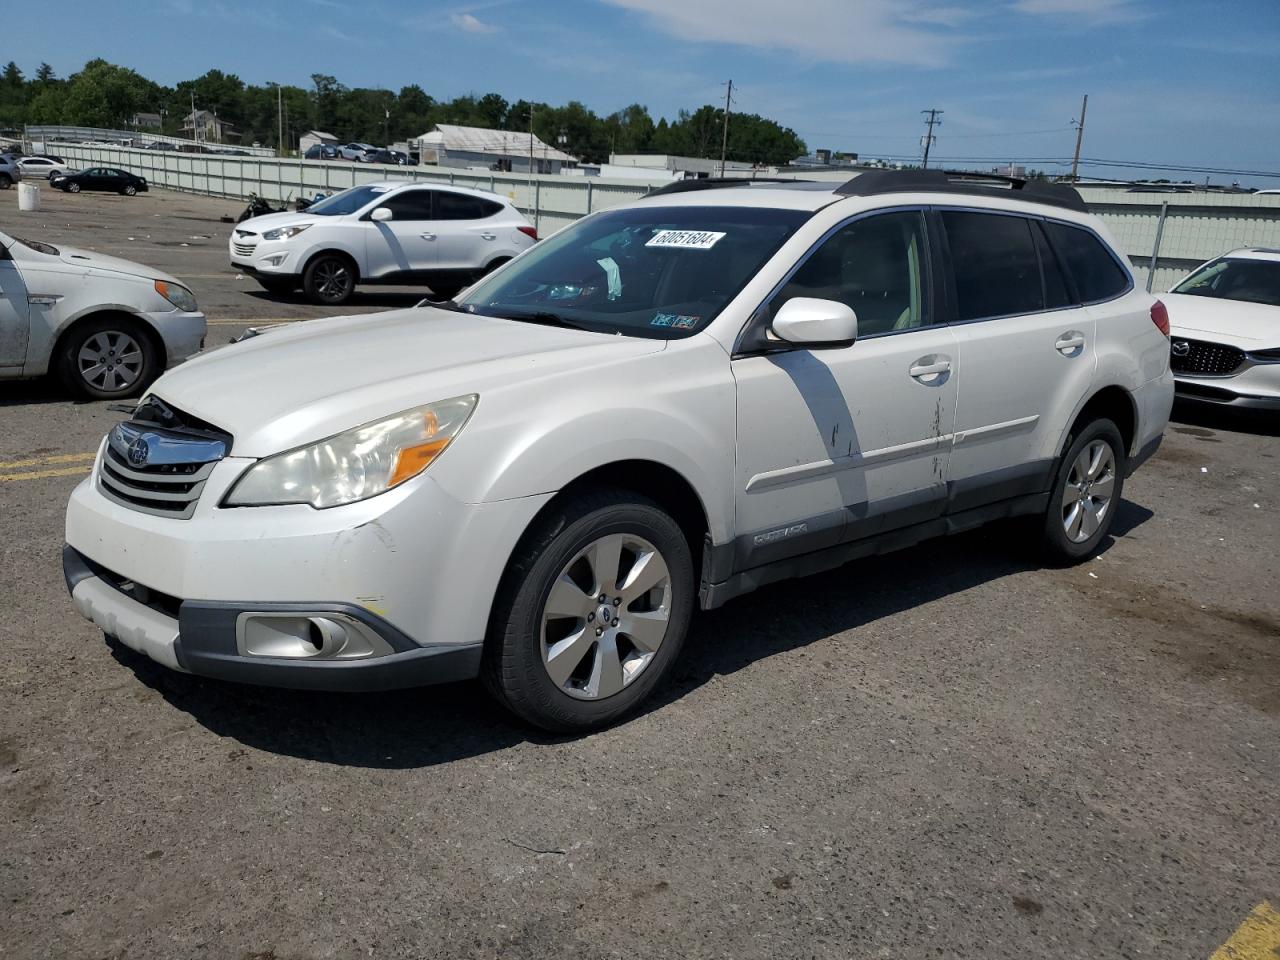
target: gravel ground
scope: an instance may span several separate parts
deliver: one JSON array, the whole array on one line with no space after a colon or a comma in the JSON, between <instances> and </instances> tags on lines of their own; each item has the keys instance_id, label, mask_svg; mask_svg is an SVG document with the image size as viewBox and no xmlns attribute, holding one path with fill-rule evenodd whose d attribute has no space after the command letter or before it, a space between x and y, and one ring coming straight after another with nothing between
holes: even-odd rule
<instances>
[{"instance_id":1,"label":"gravel ground","mask_svg":"<svg viewBox=\"0 0 1280 960\"><path fill-rule=\"evenodd\" d=\"M0 687L0 957L39 958L619 957L1208 957L1262 900L1280 904L1280 619L1276 423L1178 407L1163 449L1127 486L1114 537L1096 560L1069 570L1041 568L1027 557L1014 526L963 535L766 589L698 619L673 683L643 715L580 740L537 736L501 714L474 683L372 696L321 695L240 687L169 673L95 633L69 606L59 567L63 505L98 440L119 415L37 383L0 386L0 642L8 655ZM48 195L42 213L19 216L7 197L0 230L137 258L189 281L212 319L210 345L223 343L254 319L298 319L331 311L269 297L227 267L223 215L240 204L159 192L136 198ZM379 291L343 313L414 303L421 291Z\"/></svg>"}]
</instances>

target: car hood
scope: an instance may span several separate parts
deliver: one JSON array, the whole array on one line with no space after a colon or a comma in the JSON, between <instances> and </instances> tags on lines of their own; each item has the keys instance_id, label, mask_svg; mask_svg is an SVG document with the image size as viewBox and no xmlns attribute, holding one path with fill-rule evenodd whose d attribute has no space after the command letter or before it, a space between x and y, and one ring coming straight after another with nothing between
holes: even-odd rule
<instances>
[{"instance_id":1,"label":"car hood","mask_svg":"<svg viewBox=\"0 0 1280 960\"><path fill-rule=\"evenodd\" d=\"M133 277L146 282L161 280L185 287L184 283L168 274L140 263L79 248L55 245L59 252L57 256L37 252L15 243L10 248L16 259L37 269L51 269L57 272L75 274L86 272L106 271L115 274Z\"/></svg>"},{"instance_id":2,"label":"car hood","mask_svg":"<svg viewBox=\"0 0 1280 960\"><path fill-rule=\"evenodd\" d=\"M211 352L178 367L157 381L151 392L172 406L232 433L234 456L262 457L330 436L336 433L426 403L474 393L481 396L517 388L532 396L554 396L549 389L530 389L535 382L561 376L608 375L607 366L664 349L664 342L504 320L430 308L414 308L384 313L299 322Z\"/></svg>"},{"instance_id":3,"label":"car hood","mask_svg":"<svg viewBox=\"0 0 1280 960\"><path fill-rule=\"evenodd\" d=\"M285 211L255 217L235 225L235 230L247 230L258 233L278 227L304 223L313 223L317 219L313 216L309 218L305 212L291 211Z\"/></svg>"},{"instance_id":4,"label":"car hood","mask_svg":"<svg viewBox=\"0 0 1280 960\"><path fill-rule=\"evenodd\" d=\"M1183 294L1161 294L1160 298L1168 309L1172 334L1197 339L1208 339L1237 346L1246 350L1280 345L1280 307L1242 301Z\"/></svg>"}]
</instances>

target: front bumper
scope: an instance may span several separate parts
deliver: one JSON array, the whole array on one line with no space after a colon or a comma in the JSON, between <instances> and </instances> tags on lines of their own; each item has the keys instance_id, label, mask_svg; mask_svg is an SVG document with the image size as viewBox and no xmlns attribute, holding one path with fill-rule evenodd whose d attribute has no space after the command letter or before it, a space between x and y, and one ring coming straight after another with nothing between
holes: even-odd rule
<instances>
[{"instance_id":1,"label":"front bumper","mask_svg":"<svg viewBox=\"0 0 1280 960\"><path fill-rule=\"evenodd\" d=\"M142 314L142 318L158 333L164 345L166 353L166 367L173 367L202 351L207 334L207 319L202 312L186 312L178 310Z\"/></svg>"},{"instance_id":2,"label":"front bumper","mask_svg":"<svg viewBox=\"0 0 1280 960\"><path fill-rule=\"evenodd\" d=\"M63 573L74 605L83 616L128 647L169 668L200 676L267 686L330 691L363 692L413 687L472 678L479 674L482 643L418 645L380 617L353 604L176 601L141 590L94 563L70 546L63 546ZM245 626L255 616L289 622L315 617L333 622L337 618L355 621L382 640L391 652L359 659L309 659L255 655L245 651Z\"/></svg>"}]
</instances>

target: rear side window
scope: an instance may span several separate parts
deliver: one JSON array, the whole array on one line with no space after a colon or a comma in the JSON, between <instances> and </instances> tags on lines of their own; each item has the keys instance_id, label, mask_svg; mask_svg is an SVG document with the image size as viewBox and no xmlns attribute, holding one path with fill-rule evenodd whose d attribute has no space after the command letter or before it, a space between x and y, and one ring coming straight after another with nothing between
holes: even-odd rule
<instances>
[{"instance_id":1,"label":"rear side window","mask_svg":"<svg viewBox=\"0 0 1280 960\"><path fill-rule=\"evenodd\" d=\"M1064 267L1074 282L1078 301L1088 303L1110 299L1123 293L1129 285L1129 277L1101 241L1092 233L1084 229L1059 222L1047 221L1044 225L1051 243Z\"/></svg>"},{"instance_id":2,"label":"rear side window","mask_svg":"<svg viewBox=\"0 0 1280 960\"><path fill-rule=\"evenodd\" d=\"M477 197L443 191L436 191L436 220L473 220L487 218L502 210L501 204Z\"/></svg>"},{"instance_id":3,"label":"rear side window","mask_svg":"<svg viewBox=\"0 0 1280 960\"><path fill-rule=\"evenodd\" d=\"M1036 312L1045 308L1039 262L1031 222L1023 217L969 212L943 211L941 216L948 240L956 293L958 320L963 321Z\"/></svg>"}]
</instances>

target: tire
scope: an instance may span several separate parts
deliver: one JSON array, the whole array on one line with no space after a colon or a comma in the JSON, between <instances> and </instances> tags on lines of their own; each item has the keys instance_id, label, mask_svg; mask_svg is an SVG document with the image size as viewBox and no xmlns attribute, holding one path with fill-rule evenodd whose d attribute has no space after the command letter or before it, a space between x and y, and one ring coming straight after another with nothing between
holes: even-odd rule
<instances>
[{"instance_id":1,"label":"tire","mask_svg":"<svg viewBox=\"0 0 1280 960\"><path fill-rule=\"evenodd\" d=\"M481 674L486 687L506 707L526 722L549 731L575 733L602 727L622 717L647 699L668 674L682 647L692 613L696 580L690 547L679 525L654 503L632 492L603 488L568 499L553 508L525 535L499 586L489 628ZM619 557L621 573L596 574L602 558ZM642 578L627 587L628 576ZM614 621L602 627L611 612Z\"/></svg>"},{"instance_id":2,"label":"tire","mask_svg":"<svg viewBox=\"0 0 1280 960\"><path fill-rule=\"evenodd\" d=\"M1118 427L1110 419L1097 419L1088 423L1074 435L1056 473L1041 531L1041 544L1044 555L1051 562L1066 564L1076 563L1092 555L1110 530L1121 501L1127 464L1124 441Z\"/></svg>"},{"instance_id":3,"label":"tire","mask_svg":"<svg viewBox=\"0 0 1280 960\"><path fill-rule=\"evenodd\" d=\"M135 196L137 193L137 187L132 184L123 187L122 194L128 196Z\"/></svg>"},{"instance_id":4,"label":"tire","mask_svg":"<svg viewBox=\"0 0 1280 960\"><path fill-rule=\"evenodd\" d=\"M0 174L0 189L8 190L13 183L12 178L7 174Z\"/></svg>"},{"instance_id":5,"label":"tire","mask_svg":"<svg viewBox=\"0 0 1280 960\"><path fill-rule=\"evenodd\" d=\"M77 193L81 192L81 184L74 182L69 183L66 188L67 191L73 193Z\"/></svg>"},{"instance_id":6,"label":"tire","mask_svg":"<svg viewBox=\"0 0 1280 960\"><path fill-rule=\"evenodd\" d=\"M298 284L296 278L269 278L260 276L255 278L261 287L271 294L282 296L290 294L297 289Z\"/></svg>"},{"instance_id":7,"label":"tire","mask_svg":"<svg viewBox=\"0 0 1280 960\"><path fill-rule=\"evenodd\" d=\"M73 329L62 345L55 362L59 377L68 388L79 395L93 399L112 400L139 395L160 373L160 365L156 347L141 323L122 317L103 317L88 321Z\"/></svg>"},{"instance_id":8,"label":"tire","mask_svg":"<svg viewBox=\"0 0 1280 960\"><path fill-rule=\"evenodd\" d=\"M307 266L303 275L303 291L312 303L322 305L338 305L349 299L355 287L356 273L354 266L350 261L343 257L331 254L321 254L313 259Z\"/></svg>"}]
</instances>

